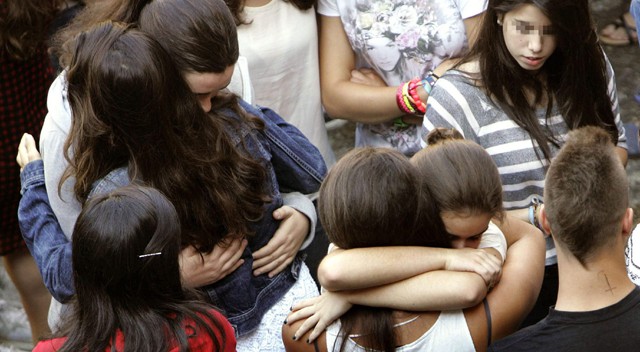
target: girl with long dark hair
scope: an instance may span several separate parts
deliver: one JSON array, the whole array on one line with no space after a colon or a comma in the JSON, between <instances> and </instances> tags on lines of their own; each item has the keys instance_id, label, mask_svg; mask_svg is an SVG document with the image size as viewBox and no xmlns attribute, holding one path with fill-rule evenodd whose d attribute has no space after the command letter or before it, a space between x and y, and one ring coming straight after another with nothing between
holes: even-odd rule
<instances>
[{"instance_id":1,"label":"girl with long dark hair","mask_svg":"<svg viewBox=\"0 0 640 352\"><path fill-rule=\"evenodd\" d=\"M73 254L73 274L77 293L70 306L70 315L54 338L39 342L33 350L38 352L59 351L235 351L235 338L233 329L227 320L211 306L199 300L196 291L182 288L178 258L181 247L181 227L177 212L168 199L155 189L133 184L93 198L86 202L74 229ZM43 165L32 136L25 133L20 144L17 160L22 169L21 173L23 196L21 217L38 222L44 231L49 228L60 230L49 204L44 183Z\"/></svg>"},{"instance_id":2,"label":"girl with long dark hair","mask_svg":"<svg viewBox=\"0 0 640 352\"><path fill-rule=\"evenodd\" d=\"M294 297L313 295L313 282L298 250L310 229L306 216L283 206L283 192L315 193L326 171L321 155L298 130L286 123L270 109L253 107L224 91L238 56L235 23L223 1L180 0L176 1L154 1L137 8L138 15L122 15L130 20L134 17L147 35L142 43L115 40L119 45L96 47L98 40L86 40L86 30L66 44L68 69L60 78L49 99L55 99L56 108L47 118L51 126L49 143L42 141L46 167L52 167L53 183L48 189L50 197L84 200L92 188L104 186L108 190L112 181L120 185L138 177L162 191L176 207L184 230L183 245L192 250L195 263L185 264L184 253L181 268L186 285L205 289L208 299L221 309L237 329L240 350L262 349L261 343L277 342L268 331L283 320ZM54 282L69 286L63 270L43 259L41 267ZM259 250L269 246L271 253L260 260L253 257ZM209 257L223 268L201 264L201 256ZM60 160L63 150L67 151L69 170L65 160ZM52 166L46 159L49 153L55 154ZM63 170L68 176L59 187ZM206 279L193 279L194 271ZM87 15L98 9L87 7ZM120 71L118 67L128 67L130 71ZM211 280L212 273L223 273Z\"/></svg>"},{"instance_id":3,"label":"girl with long dark hair","mask_svg":"<svg viewBox=\"0 0 640 352\"><path fill-rule=\"evenodd\" d=\"M587 0L490 0L480 30L477 43L456 69L450 71L441 78L433 89L423 126L423 136L436 127L455 127L468 139L475 141L488 151L500 170L505 208L520 219L536 225L538 205L542 199L545 174L550 161L558 151L568 131L587 125L599 126L607 130L617 144L622 163L627 159L625 132L620 117L613 70L599 44ZM547 237L547 273L538 304L525 324L531 324L546 316L549 306L554 304L557 292L557 268L553 240Z\"/></svg>"}]
</instances>

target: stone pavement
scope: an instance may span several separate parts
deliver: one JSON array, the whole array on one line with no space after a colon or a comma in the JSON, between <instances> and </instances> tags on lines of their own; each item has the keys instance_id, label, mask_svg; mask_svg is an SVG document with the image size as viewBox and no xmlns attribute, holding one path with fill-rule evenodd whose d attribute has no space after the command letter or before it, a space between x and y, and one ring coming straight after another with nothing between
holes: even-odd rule
<instances>
[{"instance_id":1,"label":"stone pavement","mask_svg":"<svg viewBox=\"0 0 640 352\"><path fill-rule=\"evenodd\" d=\"M622 47L605 47L606 52L615 70L622 117L624 122L636 123L640 124L640 105L635 101L634 96L640 89L640 48L636 46L626 46ZM29 351L31 347L29 328L12 283L8 279L0 260L0 352L19 351ZM329 137L338 157L343 155L354 145L354 124L337 120L329 132ZM628 0L591 0L599 28L616 18L622 13L624 6L628 6ZM637 223L640 218L640 158L631 158L627 167L630 183L631 204L634 209Z\"/></svg>"}]
</instances>

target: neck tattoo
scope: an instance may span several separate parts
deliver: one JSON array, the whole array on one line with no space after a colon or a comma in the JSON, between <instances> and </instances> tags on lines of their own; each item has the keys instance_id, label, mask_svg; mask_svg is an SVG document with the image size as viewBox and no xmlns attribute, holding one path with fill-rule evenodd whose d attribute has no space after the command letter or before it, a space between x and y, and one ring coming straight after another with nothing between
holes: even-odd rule
<instances>
[{"instance_id":1,"label":"neck tattoo","mask_svg":"<svg viewBox=\"0 0 640 352\"><path fill-rule=\"evenodd\" d=\"M610 292L612 296L613 294L613 290L617 288L616 287L612 287L610 283L606 274L602 271L598 274L602 274L600 275L604 276L605 281L608 287L609 288L604 291L606 292Z\"/></svg>"}]
</instances>

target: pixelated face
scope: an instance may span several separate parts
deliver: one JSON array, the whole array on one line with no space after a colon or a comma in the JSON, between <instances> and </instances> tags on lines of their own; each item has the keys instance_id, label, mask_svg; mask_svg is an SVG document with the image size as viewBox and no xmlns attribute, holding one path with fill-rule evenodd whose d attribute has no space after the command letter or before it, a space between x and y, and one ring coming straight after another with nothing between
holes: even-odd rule
<instances>
[{"instance_id":1,"label":"pixelated face","mask_svg":"<svg viewBox=\"0 0 640 352\"><path fill-rule=\"evenodd\" d=\"M504 39L506 47L512 56L523 69L532 71L536 71L540 69L555 50L557 45L552 23L535 5L529 4L523 4L503 15L499 20L502 25Z\"/></svg>"},{"instance_id":2,"label":"pixelated face","mask_svg":"<svg viewBox=\"0 0 640 352\"><path fill-rule=\"evenodd\" d=\"M199 102L204 111L208 113L211 109L212 105L211 101L219 92L227 87L230 83L234 68L234 65L230 65L221 73L211 73L189 72L184 73L184 78L192 92L196 95Z\"/></svg>"}]
</instances>

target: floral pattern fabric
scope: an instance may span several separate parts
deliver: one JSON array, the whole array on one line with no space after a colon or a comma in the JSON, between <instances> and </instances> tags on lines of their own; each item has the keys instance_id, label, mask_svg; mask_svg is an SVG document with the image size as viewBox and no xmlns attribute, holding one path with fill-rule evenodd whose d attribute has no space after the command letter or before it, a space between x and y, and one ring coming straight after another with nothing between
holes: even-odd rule
<instances>
[{"instance_id":1,"label":"floral pattern fabric","mask_svg":"<svg viewBox=\"0 0 640 352\"><path fill-rule=\"evenodd\" d=\"M463 19L477 15L485 10L486 3L482 0L319 0L318 11L321 15L332 17L340 17L346 34L357 58L359 68L367 67L376 70L389 86L396 86L417 76L424 76L426 72L433 69L446 59L462 55L468 47ZM418 126L396 127L391 122L383 124L358 125L356 136L356 146L381 146L395 148L407 155L412 155L420 149L420 136Z\"/></svg>"}]
</instances>

